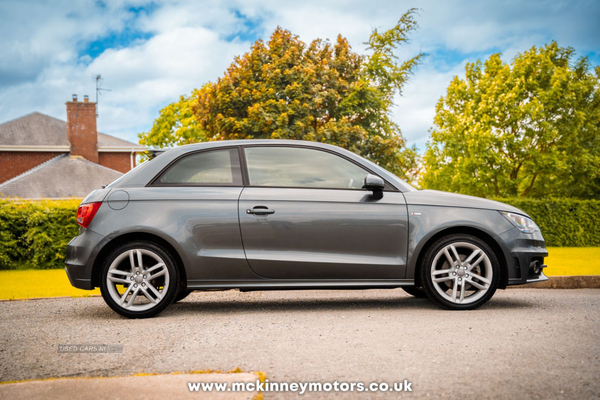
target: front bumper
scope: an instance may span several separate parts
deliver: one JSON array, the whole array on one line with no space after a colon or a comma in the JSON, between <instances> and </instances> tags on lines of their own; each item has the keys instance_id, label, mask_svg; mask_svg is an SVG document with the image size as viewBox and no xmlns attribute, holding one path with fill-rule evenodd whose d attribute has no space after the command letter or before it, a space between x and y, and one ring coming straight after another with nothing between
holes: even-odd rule
<instances>
[{"instance_id":1,"label":"front bumper","mask_svg":"<svg viewBox=\"0 0 600 400\"><path fill-rule=\"evenodd\" d=\"M85 229L82 233L71 240L67 246L67 253L65 263L65 270L72 286L80 289L89 290L94 289L93 280L93 267L96 256L104 240L104 237L89 229Z\"/></svg>"},{"instance_id":2,"label":"front bumper","mask_svg":"<svg viewBox=\"0 0 600 400\"><path fill-rule=\"evenodd\" d=\"M549 279L542 271L540 274L535 277L530 278L529 277L525 283L530 284L528 283L533 283L546 281ZM512 286L512 283L508 283L511 284Z\"/></svg>"},{"instance_id":3,"label":"front bumper","mask_svg":"<svg viewBox=\"0 0 600 400\"><path fill-rule=\"evenodd\" d=\"M543 259L548 256L543 237L539 231L532 234L525 234L514 228L502 234L498 237L504 251L508 269L507 267L508 276L507 285L519 285L544 281L549 280L542 271L546 266Z\"/></svg>"}]
</instances>

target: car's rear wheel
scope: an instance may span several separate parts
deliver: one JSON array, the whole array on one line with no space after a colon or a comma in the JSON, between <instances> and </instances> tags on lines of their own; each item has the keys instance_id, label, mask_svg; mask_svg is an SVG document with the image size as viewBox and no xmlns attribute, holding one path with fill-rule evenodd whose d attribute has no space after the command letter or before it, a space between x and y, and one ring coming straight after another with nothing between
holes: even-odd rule
<instances>
[{"instance_id":1,"label":"car's rear wheel","mask_svg":"<svg viewBox=\"0 0 600 400\"><path fill-rule=\"evenodd\" d=\"M157 315L173 302L177 292L179 277L178 270L172 258L167 251L153 243L144 241L135 241L119 246L108 256L102 268L100 289L103 297L106 302L114 311L128 318L147 318Z\"/></svg>"},{"instance_id":2,"label":"car's rear wheel","mask_svg":"<svg viewBox=\"0 0 600 400\"><path fill-rule=\"evenodd\" d=\"M176 296L174 302L178 302L184 299L190 295L190 294L194 291L190 290L182 289L184 290L180 290Z\"/></svg>"},{"instance_id":3,"label":"car's rear wheel","mask_svg":"<svg viewBox=\"0 0 600 400\"><path fill-rule=\"evenodd\" d=\"M498 286L500 271L499 261L495 253L486 242L474 236L465 234L452 234L438 240L427 250L421 268L423 287L428 296L441 306L448 309L463 310L477 308L489 300L495 292Z\"/></svg>"},{"instance_id":4,"label":"car's rear wheel","mask_svg":"<svg viewBox=\"0 0 600 400\"><path fill-rule=\"evenodd\" d=\"M425 298L428 296L427 295L422 287L412 286L402 286L402 289L407 293L415 297L420 298Z\"/></svg>"}]
</instances>

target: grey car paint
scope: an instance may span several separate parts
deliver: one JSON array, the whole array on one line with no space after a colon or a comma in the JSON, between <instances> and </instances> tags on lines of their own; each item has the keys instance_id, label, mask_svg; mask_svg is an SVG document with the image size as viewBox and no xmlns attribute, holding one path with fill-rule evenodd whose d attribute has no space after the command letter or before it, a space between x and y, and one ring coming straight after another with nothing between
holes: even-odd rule
<instances>
[{"instance_id":1,"label":"grey car paint","mask_svg":"<svg viewBox=\"0 0 600 400\"><path fill-rule=\"evenodd\" d=\"M430 242L444 233L462 229L487 238L495 249L499 249L504 272L499 286L545 280L543 273L533 278L528 277L527 271L531 258L547 256L541 233L527 234L521 232L497 211L506 211L526 215L523 211L502 203L473 197L435 191L418 191L381 167L346 150L320 143L279 140L240 140L203 143L178 147L165 152L153 160L142 164L105 188L92 192L81 203L103 202L91 224L68 244L66 270L72 285L84 289L97 288L99 268L109 246L125 237L154 237L171 247L180 259L188 289L219 289L238 288L248 290L269 289L362 287L394 287L414 284L419 257ZM353 161L386 181L383 199L374 200L368 191L316 189L233 187L157 187L148 184L168 165L187 153L215 148L249 145L280 146L301 146L332 152ZM256 215L246 213L257 205L277 210L273 215Z\"/></svg>"},{"instance_id":2,"label":"grey car paint","mask_svg":"<svg viewBox=\"0 0 600 400\"><path fill-rule=\"evenodd\" d=\"M239 217L246 256L252 270L262 277L279 279L404 279L406 264L408 220L405 200L401 192L389 192L379 201L373 200L371 194L364 191L346 190L313 189L250 188L243 189L239 204ZM255 215L247 212L260 205L274 209L276 213L269 215Z\"/></svg>"}]
</instances>

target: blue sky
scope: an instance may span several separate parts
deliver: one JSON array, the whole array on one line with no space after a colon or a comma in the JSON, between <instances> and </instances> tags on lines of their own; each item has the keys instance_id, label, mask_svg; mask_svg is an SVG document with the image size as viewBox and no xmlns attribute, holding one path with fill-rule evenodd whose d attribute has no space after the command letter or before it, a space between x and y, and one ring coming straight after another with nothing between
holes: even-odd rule
<instances>
[{"instance_id":1,"label":"blue sky","mask_svg":"<svg viewBox=\"0 0 600 400\"><path fill-rule=\"evenodd\" d=\"M518 53L555 39L561 46L573 46L578 54L589 56L593 65L600 65L600 2L595 0L553 1L423 1L374 0L369 2L354 0L284 2L273 0L258 1L130 0L32 1L4 0L0 3L0 53L0 123L36 110L66 120L65 103L72 93L94 97L94 76L102 73L104 87L112 90L101 95L98 125L100 131L137 142L137 134L150 129L161 108L198 87L221 76L234 57L248 51L255 39L267 39L277 25L290 30L306 42L317 38L334 39L339 34L345 36L356 51L365 53L365 42L373 28L389 28L411 7L419 7L419 28L412 36L411 42L397 51L400 58L408 58L422 51L429 54L395 102L393 119L398 122L407 141L424 150L437 103L454 75L463 75L464 65L500 51L507 62Z\"/></svg>"}]
</instances>

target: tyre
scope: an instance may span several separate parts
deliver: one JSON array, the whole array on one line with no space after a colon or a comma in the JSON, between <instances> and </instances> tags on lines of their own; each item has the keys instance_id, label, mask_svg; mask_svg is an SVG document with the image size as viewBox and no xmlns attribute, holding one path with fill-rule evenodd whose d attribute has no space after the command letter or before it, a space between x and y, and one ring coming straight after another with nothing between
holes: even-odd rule
<instances>
[{"instance_id":1,"label":"tyre","mask_svg":"<svg viewBox=\"0 0 600 400\"><path fill-rule=\"evenodd\" d=\"M498 286L500 271L499 261L493 250L482 240L471 235L463 234L453 234L439 239L429 247L424 257L421 267L421 280L423 288L429 297L443 308L457 310L464 310L477 308L489 300L494 294Z\"/></svg>"},{"instance_id":2,"label":"tyre","mask_svg":"<svg viewBox=\"0 0 600 400\"><path fill-rule=\"evenodd\" d=\"M178 302L184 299L188 296L194 291L190 290L188 290L184 289L179 291L174 300L174 302Z\"/></svg>"},{"instance_id":3,"label":"tyre","mask_svg":"<svg viewBox=\"0 0 600 400\"><path fill-rule=\"evenodd\" d=\"M425 292L422 287L412 286L402 286L402 289L407 293L415 297L420 298L425 298L428 296Z\"/></svg>"},{"instance_id":4,"label":"tyre","mask_svg":"<svg viewBox=\"0 0 600 400\"><path fill-rule=\"evenodd\" d=\"M179 277L178 269L169 253L162 248L151 242L143 241L134 241L122 245L115 249L105 260L101 273L100 289L105 302L115 311L121 315L130 318L147 318L155 316L172 303L178 291Z\"/></svg>"}]
</instances>

